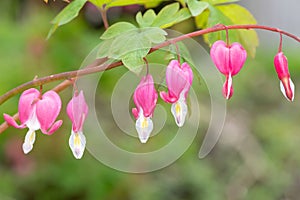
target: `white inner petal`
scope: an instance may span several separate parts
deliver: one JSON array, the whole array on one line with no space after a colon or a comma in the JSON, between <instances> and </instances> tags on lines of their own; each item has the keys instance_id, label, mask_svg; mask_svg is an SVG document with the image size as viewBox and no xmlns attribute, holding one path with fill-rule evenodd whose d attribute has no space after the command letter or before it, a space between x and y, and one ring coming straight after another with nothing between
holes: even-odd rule
<instances>
[{"instance_id":1,"label":"white inner petal","mask_svg":"<svg viewBox=\"0 0 300 200\"><path fill-rule=\"evenodd\" d=\"M33 145L35 141L36 135L35 131L30 129L29 129L27 133L26 134L24 142L22 148L23 148L23 152L26 154L30 152L33 148Z\"/></svg>"},{"instance_id":2,"label":"white inner petal","mask_svg":"<svg viewBox=\"0 0 300 200\"><path fill-rule=\"evenodd\" d=\"M142 143L146 143L149 138L151 133L153 129L153 123L150 117L144 117L142 108L140 111L139 116L136 122L136 129L138 133L139 138L141 142Z\"/></svg>"},{"instance_id":3,"label":"white inner petal","mask_svg":"<svg viewBox=\"0 0 300 200\"><path fill-rule=\"evenodd\" d=\"M229 99L231 90L232 83L232 79L231 74L229 74L227 86L227 92L226 99Z\"/></svg>"},{"instance_id":4,"label":"white inner petal","mask_svg":"<svg viewBox=\"0 0 300 200\"><path fill-rule=\"evenodd\" d=\"M40 128L40 124L37 118L36 112L35 108L32 114L29 118L26 123L26 126L30 129L36 131L34 130L39 130Z\"/></svg>"},{"instance_id":5,"label":"white inner petal","mask_svg":"<svg viewBox=\"0 0 300 200\"><path fill-rule=\"evenodd\" d=\"M289 102L291 100L286 96L286 92L284 87L282 81L280 81L280 89L282 93ZM289 77L289 83L293 94L292 101L294 100L294 94L295 86L291 79Z\"/></svg>"},{"instance_id":6,"label":"white inner petal","mask_svg":"<svg viewBox=\"0 0 300 200\"><path fill-rule=\"evenodd\" d=\"M182 127L185 121L186 116L188 111L187 106L185 102L185 99L183 95L180 95L180 97L178 101L172 104L171 109L171 111L174 117L176 123L178 127Z\"/></svg>"},{"instance_id":7,"label":"white inner petal","mask_svg":"<svg viewBox=\"0 0 300 200\"><path fill-rule=\"evenodd\" d=\"M86 139L83 133L81 132L75 133L72 129L71 135L69 139L69 145L75 158L77 159L81 159L83 155L85 149L86 143Z\"/></svg>"}]
</instances>

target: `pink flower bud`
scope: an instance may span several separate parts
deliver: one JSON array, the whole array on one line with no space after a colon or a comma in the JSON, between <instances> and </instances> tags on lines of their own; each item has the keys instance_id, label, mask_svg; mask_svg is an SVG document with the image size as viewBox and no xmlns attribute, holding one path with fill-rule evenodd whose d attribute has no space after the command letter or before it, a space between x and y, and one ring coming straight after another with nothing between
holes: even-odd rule
<instances>
[{"instance_id":1,"label":"pink flower bud","mask_svg":"<svg viewBox=\"0 0 300 200\"><path fill-rule=\"evenodd\" d=\"M295 87L291 79L290 80L290 76L288 68L288 61L286 57L283 53L284 52L278 52L274 58L274 61L275 69L280 80L280 87L281 91L286 98L290 101L293 101L294 97L294 93Z\"/></svg>"},{"instance_id":2,"label":"pink flower bud","mask_svg":"<svg viewBox=\"0 0 300 200\"><path fill-rule=\"evenodd\" d=\"M166 83L168 88L168 92L163 92L165 91L160 92L160 95L163 100L168 103L172 103L171 111L175 119L176 124L180 127L182 127L184 123L187 112L186 98L191 86L193 78L193 73L190 67L187 63L183 63L182 65L176 60L172 60L167 67L166 72Z\"/></svg>"},{"instance_id":3,"label":"pink flower bud","mask_svg":"<svg viewBox=\"0 0 300 200\"><path fill-rule=\"evenodd\" d=\"M151 119L152 116L155 108L158 96L156 91L154 85L153 79L151 75L144 76L141 80L134 93L134 102L136 106L137 107L132 109L132 112L135 118L137 119L136 124L136 129L138 133L140 141L143 143L146 143L153 129L153 123Z\"/></svg>"},{"instance_id":4,"label":"pink flower bud","mask_svg":"<svg viewBox=\"0 0 300 200\"><path fill-rule=\"evenodd\" d=\"M236 42L228 46L224 41L220 40L214 43L211 48L210 53L212 60L220 72L226 76L226 81L224 85L223 86L223 96L227 99L228 99L232 96L233 92L232 81L232 77L238 73L241 69L245 62L247 57L247 53L246 51L242 46L242 45Z\"/></svg>"},{"instance_id":5,"label":"pink flower bud","mask_svg":"<svg viewBox=\"0 0 300 200\"><path fill-rule=\"evenodd\" d=\"M35 131L41 129L42 133L50 135L56 131L62 124L62 120L55 122L56 119L61 109L61 101L59 95L53 91L48 91L43 95L36 89L32 88L23 92L21 95L18 108L21 125L18 125L16 121L10 116L4 113L4 118L8 124L17 128L23 128L28 127L29 129L25 137L25 140L23 144L23 150L25 154L29 153L32 149L35 141Z\"/></svg>"},{"instance_id":6,"label":"pink flower bud","mask_svg":"<svg viewBox=\"0 0 300 200\"><path fill-rule=\"evenodd\" d=\"M67 107L67 113L72 123L72 128L71 135L69 139L69 145L72 151L74 156L76 159L80 159L83 155L85 148L86 143L86 139L83 133L83 125L88 113L88 107L85 100L83 93L81 90L79 94L75 94L68 104Z\"/></svg>"}]
</instances>

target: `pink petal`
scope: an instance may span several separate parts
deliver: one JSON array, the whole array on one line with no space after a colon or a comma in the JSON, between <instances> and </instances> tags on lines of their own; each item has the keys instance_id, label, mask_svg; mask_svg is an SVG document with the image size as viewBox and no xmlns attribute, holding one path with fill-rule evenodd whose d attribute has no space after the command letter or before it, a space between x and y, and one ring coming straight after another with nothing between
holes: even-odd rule
<instances>
[{"instance_id":1,"label":"pink petal","mask_svg":"<svg viewBox=\"0 0 300 200\"><path fill-rule=\"evenodd\" d=\"M3 114L4 118L8 125L12 126L19 129L25 128L27 126L24 124L18 125L16 121L15 122L14 118L6 114Z\"/></svg>"},{"instance_id":2,"label":"pink petal","mask_svg":"<svg viewBox=\"0 0 300 200\"><path fill-rule=\"evenodd\" d=\"M247 57L247 53L245 49L242 46L242 45L236 42L232 44L228 47L226 43L224 41L220 40L214 43L211 48L210 53L212 59L214 63L218 69L222 74L227 75L230 73L232 77L233 76L236 75L241 69L245 62Z\"/></svg>"},{"instance_id":3,"label":"pink petal","mask_svg":"<svg viewBox=\"0 0 300 200\"><path fill-rule=\"evenodd\" d=\"M63 121L61 120L59 120L55 122L49 130L49 131L46 130L41 128L42 133L49 135L53 134L59 127L60 129L61 124L62 126Z\"/></svg>"},{"instance_id":4,"label":"pink petal","mask_svg":"<svg viewBox=\"0 0 300 200\"><path fill-rule=\"evenodd\" d=\"M34 88L32 88L25 91L21 94L18 107L19 117L21 124L25 124L28 119L32 116L32 112L34 111L36 106L35 101L37 101L38 100L40 96L40 92L36 89Z\"/></svg>"},{"instance_id":5,"label":"pink petal","mask_svg":"<svg viewBox=\"0 0 300 200\"><path fill-rule=\"evenodd\" d=\"M220 72L225 75L229 73L229 49L224 41L220 40L217 40L212 46L210 51L210 55L212 59L212 60Z\"/></svg>"},{"instance_id":6,"label":"pink petal","mask_svg":"<svg viewBox=\"0 0 300 200\"><path fill-rule=\"evenodd\" d=\"M137 108L132 108L132 112L133 116L137 119L139 114L139 112Z\"/></svg>"},{"instance_id":7,"label":"pink petal","mask_svg":"<svg viewBox=\"0 0 300 200\"><path fill-rule=\"evenodd\" d=\"M168 95L170 94L163 91L160 92L160 98L161 96L162 100L168 103L173 103L177 101L178 99L178 98L170 96Z\"/></svg>"},{"instance_id":8,"label":"pink petal","mask_svg":"<svg viewBox=\"0 0 300 200\"><path fill-rule=\"evenodd\" d=\"M280 80L284 77L285 77L289 78L290 76L288 68L288 61L286 57L283 53L284 52L279 52L279 54L278 52L274 58L274 61L275 69L278 75L278 77Z\"/></svg>"},{"instance_id":9,"label":"pink petal","mask_svg":"<svg viewBox=\"0 0 300 200\"><path fill-rule=\"evenodd\" d=\"M82 131L83 125L84 122L88 113L88 106L85 100L83 93L83 91L79 91L81 92L76 96L75 94L67 106L67 113L69 117L72 122L73 131L75 132Z\"/></svg>"},{"instance_id":10,"label":"pink petal","mask_svg":"<svg viewBox=\"0 0 300 200\"><path fill-rule=\"evenodd\" d=\"M139 106L140 107L142 108L144 112L144 116L147 117L151 116L153 114L156 104L158 96L158 95L155 89L153 79L151 75L147 75L141 79L141 81L136 89L134 93L134 100L135 104L138 108L138 112L140 110Z\"/></svg>"},{"instance_id":11,"label":"pink petal","mask_svg":"<svg viewBox=\"0 0 300 200\"><path fill-rule=\"evenodd\" d=\"M172 60L169 64L166 71L166 83L167 85L170 98L171 98L175 97L178 101L181 92L186 86L188 81L189 81L185 74L184 75L184 71L181 69L180 64L177 60Z\"/></svg>"},{"instance_id":12,"label":"pink petal","mask_svg":"<svg viewBox=\"0 0 300 200\"><path fill-rule=\"evenodd\" d=\"M230 61L229 65L231 70L230 69L231 76L233 76L237 74L241 69L245 62L247 57L247 53L245 49L242 46L242 45L236 42L232 44L231 43L230 50Z\"/></svg>"},{"instance_id":13,"label":"pink petal","mask_svg":"<svg viewBox=\"0 0 300 200\"><path fill-rule=\"evenodd\" d=\"M43 95L41 100L39 100L36 104L36 114L39 121L40 122L41 130L44 130L44 132L50 128L56 119L60 111L61 107L61 100L59 96L56 92L52 91L48 91Z\"/></svg>"}]
</instances>

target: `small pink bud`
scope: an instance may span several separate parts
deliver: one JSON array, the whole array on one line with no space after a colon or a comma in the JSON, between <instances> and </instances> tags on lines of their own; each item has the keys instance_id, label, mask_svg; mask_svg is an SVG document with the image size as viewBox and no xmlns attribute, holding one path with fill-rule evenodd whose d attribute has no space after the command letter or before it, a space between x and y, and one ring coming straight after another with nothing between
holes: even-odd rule
<instances>
[{"instance_id":1,"label":"small pink bud","mask_svg":"<svg viewBox=\"0 0 300 200\"><path fill-rule=\"evenodd\" d=\"M186 99L192 83L193 77L193 73L190 67L187 63L183 63L182 65L176 60L172 60L167 67L166 72L166 83L168 88L168 92L163 92L165 91L160 92L160 95L163 100L168 103L172 103L171 111L174 117L176 124L180 127L182 127L185 121L186 116L187 114L187 110Z\"/></svg>"},{"instance_id":2,"label":"small pink bud","mask_svg":"<svg viewBox=\"0 0 300 200\"><path fill-rule=\"evenodd\" d=\"M232 77L236 75L241 69L245 62L247 57L247 53L246 51L242 46L242 45L236 42L228 46L224 41L220 40L214 43L211 48L210 53L212 60L220 72L226 76L226 81L224 85L223 86L223 96L227 99L228 99L232 96L233 92L232 81Z\"/></svg>"},{"instance_id":3,"label":"small pink bud","mask_svg":"<svg viewBox=\"0 0 300 200\"><path fill-rule=\"evenodd\" d=\"M294 93L295 87L291 79L290 78L290 74L288 68L288 61L286 57L283 53L284 52L278 52L274 58L274 61L275 69L280 80L280 87L281 91L286 98L290 101L293 101L294 97Z\"/></svg>"}]
</instances>

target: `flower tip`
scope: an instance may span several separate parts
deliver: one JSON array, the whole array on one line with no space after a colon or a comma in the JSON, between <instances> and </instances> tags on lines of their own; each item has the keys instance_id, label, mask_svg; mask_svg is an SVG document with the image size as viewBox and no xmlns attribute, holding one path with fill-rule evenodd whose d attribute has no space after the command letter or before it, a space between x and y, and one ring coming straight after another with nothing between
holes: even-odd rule
<instances>
[{"instance_id":1,"label":"flower tip","mask_svg":"<svg viewBox=\"0 0 300 200\"><path fill-rule=\"evenodd\" d=\"M71 135L69 139L69 145L75 158L77 159L81 159L84 153L86 143L86 139L82 132L80 132L76 133L72 131Z\"/></svg>"},{"instance_id":2,"label":"flower tip","mask_svg":"<svg viewBox=\"0 0 300 200\"><path fill-rule=\"evenodd\" d=\"M280 89L282 93L285 97L287 100L292 102L294 99L294 92L295 88L294 84L290 78L286 79L288 78L283 78L280 82Z\"/></svg>"},{"instance_id":3,"label":"flower tip","mask_svg":"<svg viewBox=\"0 0 300 200\"><path fill-rule=\"evenodd\" d=\"M140 115L136 122L136 129L138 133L138 136L141 143L146 143L148 140L153 129L153 123L150 117L145 117L142 115Z\"/></svg>"},{"instance_id":4,"label":"flower tip","mask_svg":"<svg viewBox=\"0 0 300 200\"><path fill-rule=\"evenodd\" d=\"M171 111L174 117L176 123L178 127L182 127L184 124L187 113L188 109L187 111L187 106L184 99L180 99L180 100L173 104L172 103Z\"/></svg>"},{"instance_id":5,"label":"flower tip","mask_svg":"<svg viewBox=\"0 0 300 200\"><path fill-rule=\"evenodd\" d=\"M33 148L33 145L29 143L23 143L22 147L24 154L28 154Z\"/></svg>"}]
</instances>

